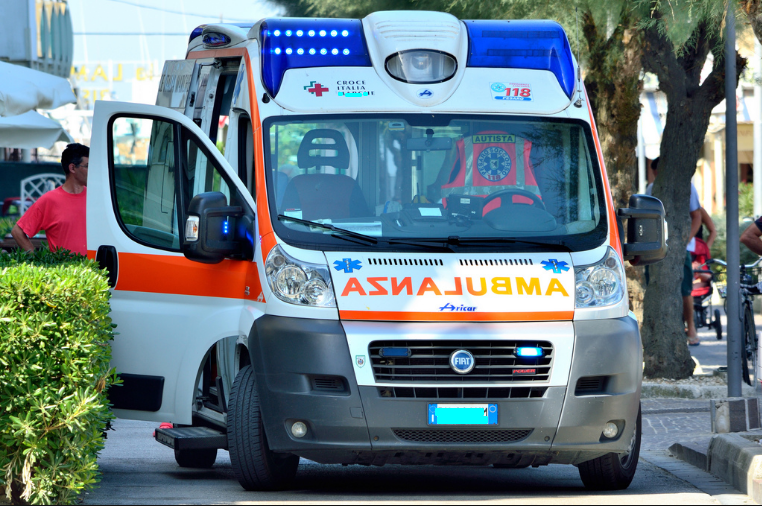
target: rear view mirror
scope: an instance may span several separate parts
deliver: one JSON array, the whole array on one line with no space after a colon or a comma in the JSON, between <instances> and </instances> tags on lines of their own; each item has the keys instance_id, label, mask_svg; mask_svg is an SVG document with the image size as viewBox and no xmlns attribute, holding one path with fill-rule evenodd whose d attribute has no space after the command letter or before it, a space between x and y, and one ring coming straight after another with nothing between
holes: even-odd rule
<instances>
[{"instance_id":1,"label":"rear view mirror","mask_svg":"<svg viewBox=\"0 0 762 506\"><path fill-rule=\"evenodd\" d=\"M667 254L667 226L665 220L665 211L662 203L659 199L646 195L632 195L629 200L629 208L618 209L621 236L621 220L627 220L627 242L622 244L624 259L629 261L633 265L646 265L660 262Z\"/></svg>"},{"instance_id":2,"label":"rear view mirror","mask_svg":"<svg viewBox=\"0 0 762 506\"><path fill-rule=\"evenodd\" d=\"M448 137L427 137L425 138L421 137L419 138L411 138L407 139L406 147L410 151L448 151L452 149L452 138Z\"/></svg>"},{"instance_id":3,"label":"rear view mirror","mask_svg":"<svg viewBox=\"0 0 762 506\"><path fill-rule=\"evenodd\" d=\"M221 262L225 257L240 253L242 248L240 242L235 240L236 218L243 217L243 209L238 206L227 206L227 198L221 192L206 192L194 196L189 205L185 228L185 239L183 243L183 253L188 259L204 263L212 264Z\"/></svg>"}]
</instances>

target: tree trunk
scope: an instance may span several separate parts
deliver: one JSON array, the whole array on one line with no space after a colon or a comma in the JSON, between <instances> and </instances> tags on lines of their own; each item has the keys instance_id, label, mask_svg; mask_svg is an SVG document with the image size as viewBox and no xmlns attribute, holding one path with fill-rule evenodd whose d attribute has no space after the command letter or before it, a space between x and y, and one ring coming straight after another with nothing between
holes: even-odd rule
<instances>
[{"instance_id":1,"label":"tree trunk","mask_svg":"<svg viewBox=\"0 0 762 506\"><path fill-rule=\"evenodd\" d=\"M583 14L583 32L589 51L586 73L586 86L598 128L599 138L615 208L627 207L629 198L636 190L638 172L636 154L638 121L641 113L640 94L642 90L641 76L643 49L642 31L637 30L634 18L624 15L610 37L606 37L606 27L597 27L589 10ZM638 319L642 321L644 286L642 269L628 265L626 269L630 304Z\"/></svg>"},{"instance_id":2,"label":"tree trunk","mask_svg":"<svg viewBox=\"0 0 762 506\"><path fill-rule=\"evenodd\" d=\"M748 16L755 35L758 40L762 43L762 0L740 0L739 4Z\"/></svg>"},{"instance_id":3,"label":"tree trunk","mask_svg":"<svg viewBox=\"0 0 762 506\"><path fill-rule=\"evenodd\" d=\"M654 27L647 30L644 61L645 69L655 73L659 79L660 89L667 95L668 111L661 143L659 171L652 193L663 202L669 226L669 247L667 257L660 263L650 266L650 278L644 303L644 319L641 331L644 345L645 375L649 377L684 378L691 376L694 365L687 347L687 340L682 319L682 297L680 292L690 225L689 205L691 180L701 151L712 110L724 97L724 63L720 54L715 55L713 71L701 85L700 73L710 49L722 45L712 38L705 24L699 24L695 34L696 46L686 48L680 58L676 57L672 44ZM737 56L739 76L745 66L745 60Z\"/></svg>"}]
</instances>

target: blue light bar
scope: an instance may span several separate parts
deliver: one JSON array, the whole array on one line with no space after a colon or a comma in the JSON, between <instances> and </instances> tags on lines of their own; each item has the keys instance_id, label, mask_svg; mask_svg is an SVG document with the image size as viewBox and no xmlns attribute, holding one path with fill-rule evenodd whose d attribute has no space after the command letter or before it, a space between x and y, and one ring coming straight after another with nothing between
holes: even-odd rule
<instances>
[{"instance_id":1,"label":"blue light bar","mask_svg":"<svg viewBox=\"0 0 762 506\"><path fill-rule=\"evenodd\" d=\"M543 356L543 352L542 348L536 347L518 347L516 350L516 356L524 358L535 358Z\"/></svg>"},{"instance_id":2,"label":"blue light bar","mask_svg":"<svg viewBox=\"0 0 762 506\"><path fill-rule=\"evenodd\" d=\"M571 98L574 90L576 77L571 49L564 29L555 21L527 20L511 21L485 20L473 21L464 21L469 35L469 46L468 67L525 69L544 70L553 72L566 95Z\"/></svg>"},{"instance_id":3,"label":"blue light bar","mask_svg":"<svg viewBox=\"0 0 762 506\"><path fill-rule=\"evenodd\" d=\"M350 66L357 67L370 67L371 63L360 20L342 19L279 18L263 20L260 35L262 51L262 76L264 84L271 96L276 97L285 73L288 69L299 68Z\"/></svg>"},{"instance_id":4,"label":"blue light bar","mask_svg":"<svg viewBox=\"0 0 762 506\"><path fill-rule=\"evenodd\" d=\"M383 357L409 357L411 354L409 348L382 348L379 354Z\"/></svg>"}]
</instances>

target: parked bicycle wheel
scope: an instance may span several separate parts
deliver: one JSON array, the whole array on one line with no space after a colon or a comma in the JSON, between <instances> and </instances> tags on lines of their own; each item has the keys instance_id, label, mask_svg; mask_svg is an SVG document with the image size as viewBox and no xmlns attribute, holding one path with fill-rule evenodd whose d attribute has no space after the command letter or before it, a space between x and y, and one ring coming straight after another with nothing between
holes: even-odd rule
<instances>
[{"instance_id":1,"label":"parked bicycle wheel","mask_svg":"<svg viewBox=\"0 0 762 506\"><path fill-rule=\"evenodd\" d=\"M751 362L751 371L756 372L757 353L758 345L757 340L756 327L750 302L745 305L744 316L744 333L745 337L744 344L746 359ZM746 367L747 371L744 378L747 384L752 385L748 372L748 363Z\"/></svg>"},{"instance_id":2,"label":"parked bicycle wheel","mask_svg":"<svg viewBox=\"0 0 762 506\"><path fill-rule=\"evenodd\" d=\"M754 321L751 307L747 304L744 309L744 318L743 322L744 338L741 357L742 363L742 378L747 385L752 385L749 371L749 361L752 360L752 369L756 366L755 362L756 350L756 334Z\"/></svg>"},{"instance_id":3,"label":"parked bicycle wheel","mask_svg":"<svg viewBox=\"0 0 762 506\"><path fill-rule=\"evenodd\" d=\"M714 312L714 325L716 332L716 336L717 340L721 340L722 338L722 326L719 309L715 309Z\"/></svg>"}]
</instances>

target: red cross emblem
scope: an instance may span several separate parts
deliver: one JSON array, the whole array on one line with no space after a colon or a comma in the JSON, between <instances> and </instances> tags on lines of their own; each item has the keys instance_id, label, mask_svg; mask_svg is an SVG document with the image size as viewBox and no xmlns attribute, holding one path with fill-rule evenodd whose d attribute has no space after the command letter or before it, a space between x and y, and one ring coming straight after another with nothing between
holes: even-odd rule
<instances>
[{"instance_id":1,"label":"red cross emblem","mask_svg":"<svg viewBox=\"0 0 762 506\"><path fill-rule=\"evenodd\" d=\"M303 87L312 94L314 94L318 97L322 97L322 94L329 91L329 88L325 88L319 83L312 81L309 86Z\"/></svg>"}]
</instances>

